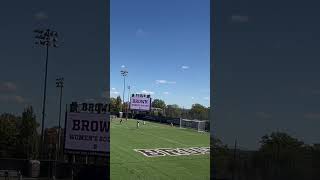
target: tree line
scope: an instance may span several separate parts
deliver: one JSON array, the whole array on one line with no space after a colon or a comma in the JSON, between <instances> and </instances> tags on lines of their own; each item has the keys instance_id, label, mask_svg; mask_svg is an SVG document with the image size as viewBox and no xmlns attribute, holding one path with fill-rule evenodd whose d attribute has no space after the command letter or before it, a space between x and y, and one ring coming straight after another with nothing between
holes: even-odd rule
<instances>
[{"instance_id":1,"label":"tree line","mask_svg":"<svg viewBox=\"0 0 320 180\"><path fill-rule=\"evenodd\" d=\"M211 154L214 164L213 168L215 176L223 176L226 178L233 176L237 179L262 179L289 179L293 180L298 179L318 179L320 176L320 144L308 144L283 132L274 132L260 137L260 145L257 151L245 151L238 148L229 147L216 137L211 137ZM9 158L36 159L39 151L39 143L40 137L37 131L38 125L35 114L31 105L23 109L22 115L16 115L8 113L4 113L0 115L0 158ZM172 116L179 115L179 111L168 112L171 105L164 106L164 103L160 101L154 101L154 106L159 107L159 104L166 109L168 114L172 113ZM172 105L176 111L180 107ZM115 105L114 108L120 108Z\"/></svg>"},{"instance_id":2,"label":"tree line","mask_svg":"<svg viewBox=\"0 0 320 180\"><path fill-rule=\"evenodd\" d=\"M249 180L253 179L255 180L259 179L263 180L276 179L289 179L293 180L308 179L318 179L320 176L320 144L307 144L300 140L289 135L289 134L282 132L272 132L272 133L265 135L260 138L260 145L258 150L254 151L247 151L225 145L217 138L211 138L211 154L213 159L214 165L213 173L220 177L235 179L245 179Z\"/></svg>"},{"instance_id":3,"label":"tree line","mask_svg":"<svg viewBox=\"0 0 320 180\"><path fill-rule=\"evenodd\" d=\"M167 105L164 100L158 99L154 99L152 102L151 107L154 108L158 108L154 110L153 109L152 113L157 116L163 116L173 118L197 119L200 120L209 120L209 113L210 107L206 107L198 103L193 104L191 108L192 109L186 109L182 107L180 107L176 104L169 104ZM116 113L122 112L126 112L129 108L129 106L127 102L122 103L122 100L120 96L115 97L117 98L111 97L110 100L110 109L111 113L118 114Z\"/></svg>"},{"instance_id":4,"label":"tree line","mask_svg":"<svg viewBox=\"0 0 320 180\"><path fill-rule=\"evenodd\" d=\"M39 150L38 146L40 138L39 133L38 135L37 129L39 125L36 120L36 116L32 107L33 106L27 106L24 110L21 115L15 115L8 113L4 113L0 115L0 157L15 158L36 158Z\"/></svg>"}]
</instances>

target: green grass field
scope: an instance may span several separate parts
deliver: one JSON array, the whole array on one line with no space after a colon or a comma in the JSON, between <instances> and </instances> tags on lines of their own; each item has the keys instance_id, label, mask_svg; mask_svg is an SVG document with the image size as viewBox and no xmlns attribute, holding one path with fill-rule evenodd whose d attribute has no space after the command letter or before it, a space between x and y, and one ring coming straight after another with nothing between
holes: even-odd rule
<instances>
[{"instance_id":1,"label":"green grass field","mask_svg":"<svg viewBox=\"0 0 320 180\"><path fill-rule=\"evenodd\" d=\"M140 123L140 128L137 129L136 124L136 120L127 120L120 124L119 119L114 119L111 123L111 140L111 151L110 155L111 161L111 180L128 180L132 179L147 180L205 180L210 178L210 163L209 154L201 155L180 156L146 157L138 152L134 151L134 149L139 149L172 148L201 147L209 147L210 142L209 133L200 133L196 131L187 129L182 129L167 125L149 122L147 121L145 126Z\"/></svg>"}]
</instances>

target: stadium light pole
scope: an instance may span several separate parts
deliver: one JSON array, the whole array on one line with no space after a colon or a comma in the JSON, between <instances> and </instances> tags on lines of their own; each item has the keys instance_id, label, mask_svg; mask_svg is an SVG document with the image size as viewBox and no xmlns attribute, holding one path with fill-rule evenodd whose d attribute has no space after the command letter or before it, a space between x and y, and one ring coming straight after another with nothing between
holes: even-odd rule
<instances>
[{"instance_id":1,"label":"stadium light pole","mask_svg":"<svg viewBox=\"0 0 320 180\"><path fill-rule=\"evenodd\" d=\"M59 88L60 88L60 94L59 111L59 116L58 120L59 118L58 129L58 143L56 147L55 164L55 177L56 175L57 167L56 169L57 164L57 160L60 159L60 150L61 144L60 146L61 142L61 115L62 99L62 95L64 84L64 79L62 76L61 78L57 78L56 81L56 87Z\"/></svg>"},{"instance_id":2,"label":"stadium light pole","mask_svg":"<svg viewBox=\"0 0 320 180\"><path fill-rule=\"evenodd\" d=\"M123 95L122 102L123 100L122 107L122 112L124 112L124 102L125 88L126 90L125 85L125 78L128 74L128 71L126 70L122 70L120 71L122 76L123 76L124 82Z\"/></svg>"},{"instance_id":3,"label":"stadium light pole","mask_svg":"<svg viewBox=\"0 0 320 180\"><path fill-rule=\"evenodd\" d=\"M58 47L57 43L58 39L58 33L49 29L44 30L42 29L37 29L33 32L37 34L35 37L36 41L35 44L44 47L46 47L46 58L45 69L44 88L42 113L41 130L41 146L40 144L41 149L40 151L41 155L43 155L44 141L44 123L45 119L46 101L46 93L47 79L48 61L49 47L53 47L56 48Z\"/></svg>"},{"instance_id":4,"label":"stadium light pole","mask_svg":"<svg viewBox=\"0 0 320 180\"><path fill-rule=\"evenodd\" d=\"M64 79L63 77L61 78L57 78L56 81L56 87L59 88L60 88L60 94L59 109L59 119L58 117L59 121L58 128L59 129L58 132L58 150L59 154L58 152L57 157L60 156L61 136L61 114L62 100L62 96L64 84Z\"/></svg>"},{"instance_id":5,"label":"stadium light pole","mask_svg":"<svg viewBox=\"0 0 320 180\"><path fill-rule=\"evenodd\" d=\"M128 87L128 99L127 104L128 102L127 107L126 121L128 119L128 115L130 103L130 84Z\"/></svg>"}]
</instances>

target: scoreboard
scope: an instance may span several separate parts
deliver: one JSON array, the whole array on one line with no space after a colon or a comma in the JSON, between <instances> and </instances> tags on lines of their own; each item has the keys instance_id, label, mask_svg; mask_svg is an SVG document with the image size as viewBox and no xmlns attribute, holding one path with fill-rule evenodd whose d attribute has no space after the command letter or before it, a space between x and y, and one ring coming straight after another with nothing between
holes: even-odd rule
<instances>
[{"instance_id":1,"label":"scoreboard","mask_svg":"<svg viewBox=\"0 0 320 180\"><path fill-rule=\"evenodd\" d=\"M130 99L130 108L131 110L146 111L150 111L151 107L151 97L150 95L142 94L132 94L131 98Z\"/></svg>"}]
</instances>

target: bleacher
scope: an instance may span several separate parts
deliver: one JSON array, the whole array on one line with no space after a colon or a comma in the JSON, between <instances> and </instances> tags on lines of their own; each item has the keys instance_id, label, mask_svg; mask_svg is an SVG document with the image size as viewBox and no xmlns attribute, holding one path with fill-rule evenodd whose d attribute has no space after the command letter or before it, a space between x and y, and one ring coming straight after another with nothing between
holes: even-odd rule
<instances>
[{"instance_id":1,"label":"bleacher","mask_svg":"<svg viewBox=\"0 0 320 180\"><path fill-rule=\"evenodd\" d=\"M0 180L22 180L22 176L19 170L0 170Z\"/></svg>"}]
</instances>

